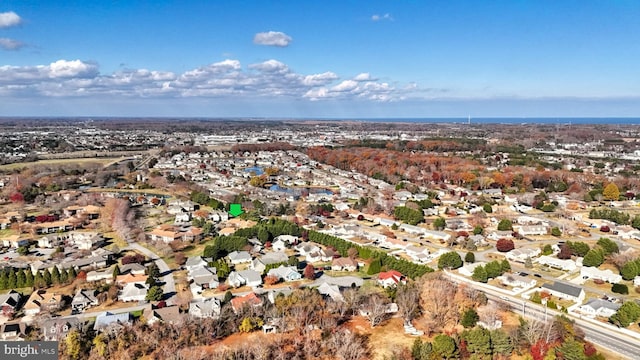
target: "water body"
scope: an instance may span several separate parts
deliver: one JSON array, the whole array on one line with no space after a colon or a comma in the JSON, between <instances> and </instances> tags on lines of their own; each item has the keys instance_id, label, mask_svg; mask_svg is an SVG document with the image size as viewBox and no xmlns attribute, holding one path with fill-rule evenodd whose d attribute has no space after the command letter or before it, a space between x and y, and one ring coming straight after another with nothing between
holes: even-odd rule
<instances>
[{"instance_id":1,"label":"water body","mask_svg":"<svg viewBox=\"0 0 640 360\"><path fill-rule=\"evenodd\" d=\"M247 172L251 173L251 172L255 173L255 175L259 176L263 174L264 174L264 169L260 167L248 167L250 168L245 168L244 171Z\"/></svg>"},{"instance_id":2,"label":"water body","mask_svg":"<svg viewBox=\"0 0 640 360\"><path fill-rule=\"evenodd\" d=\"M542 117L481 117L470 119L471 124L551 124L627 124L631 125L640 124L640 117L628 117L620 118L616 117L606 118L579 117L575 118L561 117L556 118ZM375 118L351 119L354 121L388 123L453 123L468 124L469 118L464 118Z\"/></svg>"}]
</instances>

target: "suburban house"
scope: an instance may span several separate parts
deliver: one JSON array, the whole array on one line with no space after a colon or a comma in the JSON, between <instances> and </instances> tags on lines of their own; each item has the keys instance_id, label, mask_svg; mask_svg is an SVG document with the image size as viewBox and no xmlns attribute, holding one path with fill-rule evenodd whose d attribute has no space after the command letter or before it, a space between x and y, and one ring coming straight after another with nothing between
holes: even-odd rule
<instances>
[{"instance_id":1,"label":"suburban house","mask_svg":"<svg viewBox=\"0 0 640 360\"><path fill-rule=\"evenodd\" d=\"M252 292L244 296L239 297L235 297L231 300L232 310L237 314L245 306L249 306L258 307L263 305L263 301L253 292Z\"/></svg>"},{"instance_id":2,"label":"suburban house","mask_svg":"<svg viewBox=\"0 0 640 360\"><path fill-rule=\"evenodd\" d=\"M28 245L32 238L27 235L21 234L19 235L14 235L8 236L2 239L2 243L4 247L15 248L13 249L19 248L19 247Z\"/></svg>"},{"instance_id":3,"label":"suburban house","mask_svg":"<svg viewBox=\"0 0 640 360\"><path fill-rule=\"evenodd\" d=\"M124 326L132 324L132 315L128 312L116 314L109 312L105 312L100 314L96 317L93 329L100 332L107 332L117 334L118 330Z\"/></svg>"},{"instance_id":4,"label":"suburban house","mask_svg":"<svg viewBox=\"0 0 640 360\"><path fill-rule=\"evenodd\" d=\"M356 260L349 257L340 257L342 258L337 258L333 259L331 267L332 270L337 271L357 271L358 267L358 263Z\"/></svg>"},{"instance_id":5,"label":"suburban house","mask_svg":"<svg viewBox=\"0 0 640 360\"><path fill-rule=\"evenodd\" d=\"M96 290L82 289L78 289L78 290L72 300L71 304L72 310L80 312L90 307L99 305L99 301L96 297Z\"/></svg>"},{"instance_id":6,"label":"suburban house","mask_svg":"<svg viewBox=\"0 0 640 360\"><path fill-rule=\"evenodd\" d=\"M125 285L131 283L139 283L144 284L148 278L148 275L144 274L139 274L137 275L129 273L128 274L118 275L116 278L116 284L123 285Z\"/></svg>"},{"instance_id":7,"label":"suburban house","mask_svg":"<svg viewBox=\"0 0 640 360\"><path fill-rule=\"evenodd\" d=\"M199 267L188 273L188 279L193 282L197 291L200 292L206 289L213 289L218 287L219 283L218 277L216 273L216 268L203 267Z\"/></svg>"},{"instance_id":8,"label":"suburban house","mask_svg":"<svg viewBox=\"0 0 640 360\"><path fill-rule=\"evenodd\" d=\"M251 263L250 268L262 274L265 270L267 265L282 263L287 263L288 259L287 255L284 252L276 251L274 252L270 252L257 259L254 259Z\"/></svg>"},{"instance_id":9,"label":"suburban house","mask_svg":"<svg viewBox=\"0 0 640 360\"><path fill-rule=\"evenodd\" d=\"M235 265L244 263L248 263L252 261L252 256L246 251L234 251L230 253L229 252L228 257L231 263Z\"/></svg>"},{"instance_id":10,"label":"suburban house","mask_svg":"<svg viewBox=\"0 0 640 360\"><path fill-rule=\"evenodd\" d=\"M26 334L26 330L27 324L20 322L16 322L0 324L0 340L9 341L19 341L24 340Z\"/></svg>"},{"instance_id":11,"label":"suburban house","mask_svg":"<svg viewBox=\"0 0 640 360\"><path fill-rule=\"evenodd\" d=\"M45 341L60 341L64 339L70 330L75 329L80 330L83 324L78 318L74 317L66 317L62 319L60 318L53 318L43 321L42 326L41 325Z\"/></svg>"},{"instance_id":12,"label":"suburban house","mask_svg":"<svg viewBox=\"0 0 640 360\"><path fill-rule=\"evenodd\" d=\"M39 313L42 311L55 311L59 309L62 305L62 296L58 294L44 290L38 290L33 292L27 301L24 307L24 311L25 315L34 315Z\"/></svg>"},{"instance_id":13,"label":"suburban house","mask_svg":"<svg viewBox=\"0 0 640 360\"><path fill-rule=\"evenodd\" d=\"M111 268L106 268L108 269L91 271L87 272L87 276L86 281L89 282L105 281L105 283L110 284L113 280L113 269Z\"/></svg>"},{"instance_id":14,"label":"suburban house","mask_svg":"<svg viewBox=\"0 0 640 360\"><path fill-rule=\"evenodd\" d=\"M577 309L580 312L592 318L598 316L604 317L608 318L617 312L617 311L621 306L621 304L613 303L612 302L600 299L591 299Z\"/></svg>"},{"instance_id":15,"label":"suburban house","mask_svg":"<svg viewBox=\"0 0 640 360\"><path fill-rule=\"evenodd\" d=\"M514 226L514 230L523 236L533 236L546 235L548 231L548 227L544 225L523 225L521 226Z\"/></svg>"},{"instance_id":16,"label":"suburban house","mask_svg":"<svg viewBox=\"0 0 640 360\"><path fill-rule=\"evenodd\" d=\"M568 259L565 260L554 257L543 255L536 259L539 264L544 265L566 271L573 271L577 269L577 265L575 261Z\"/></svg>"},{"instance_id":17,"label":"suburban house","mask_svg":"<svg viewBox=\"0 0 640 360\"><path fill-rule=\"evenodd\" d=\"M77 246L81 250L90 250L94 247L101 246L105 241L104 237L100 234L96 232L74 232L67 235L66 239L70 245Z\"/></svg>"},{"instance_id":18,"label":"suburban house","mask_svg":"<svg viewBox=\"0 0 640 360\"><path fill-rule=\"evenodd\" d=\"M245 285L252 287L256 287L262 285L262 279L260 274L254 270L244 270L239 272L233 271L228 275L227 280L228 284L234 287L239 287Z\"/></svg>"},{"instance_id":19,"label":"suburban house","mask_svg":"<svg viewBox=\"0 0 640 360\"><path fill-rule=\"evenodd\" d=\"M186 261L184 267L185 267L187 271L191 271L199 267L204 267L208 265L208 263L205 259L200 256L190 256Z\"/></svg>"},{"instance_id":20,"label":"suburban house","mask_svg":"<svg viewBox=\"0 0 640 360\"><path fill-rule=\"evenodd\" d=\"M144 319L146 319L148 325L152 325L155 323L172 324L176 324L182 321L182 317L179 312L179 306L170 306L159 308L154 308L153 306L149 306L144 310L143 315Z\"/></svg>"},{"instance_id":21,"label":"suburban house","mask_svg":"<svg viewBox=\"0 0 640 360\"><path fill-rule=\"evenodd\" d=\"M603 270L599 269L595 267L582 266L580 274L583 279L601 280L609 283L614 284L618 283L622 281L622 277L620 274L616 274L609 269Z\"/></svg>"},{"instance_id":22,"label":"suburban house","mask_svg":"<svg viewBox=\"0 0 640 360\"><path fill-rule=\"evenodd\" d=\"M41 237L38 241L37 246L40 248L54 248L60 246L63 242L61 238L59 236L55 235L49 235L47 236Z\"/></svg>"},{"instance_id":23,"label":"suburban house","mask_svg":"<svg viewBox=\"0 0 640 360\"><path fill-rule=\"evenodd\" d=\"M13 315L17 309L20 304L21 298L22 300L22 295L14 290L11 290L7 293L0 295L0 315L9 318L13 317Z\"/></svg>"},{"instance_id":24,"label":"suburban house","mask_svg":"<svg viewBox=\"0 0 640 360\"><path fill-rule=\"evenodd\" d=\"M219 317L221 310L221 302L219 299L211 297L213 298L208 298L197 300L191 302L189 308L189 314L194 317L200 318L204 318Z\"/></svg>"},{"instance_id":25,"label":"suburban house","mask_svg":"<svg viewBox=\"0 0 640 360\"><path fill-rule=\"evenodd\" d=\"M324 282L317 289L318 292L322 295L330 298L335 301L344 301L344 299L340 290L338 286L336 285L332 285L328 283Z\"/></svg>"},{"instance_id":26,"label":"suburban house","mask_svg":"<svg viewBox=\"0 0 640 360\"><path fill-rule=\"evenodd\" d=\"M537 256L540 255L541 251L539 248L517 248L519 249L514 249L506 253L506 258L511 261L522 263L525 263L528 258L532 259Z\"/></svg>"},{"instance_id":27,"label":"suburban house","mask_svg":"<svg viewBox=\"0 0 640 360\"><path fill-rule=\"evenodd\" d=\"M486 263L482 262L476 262L474 263L466 264L458 269L458 273L465 276L471 277L473 274L476 267L486 265Z\"/></svg>"},{"instance_id":28,"label":"suburban house","mask_svg":"<svg viewBox=\"0 0 640 360\"><path fill-rule=\"evenodd\" d=\"M32 231L37 235L57 233L70 231L74 229L74 225L73 225L67 220L62 220L37 224L32 227Z\"/></svg>"},{"instance_id":29,"label":"suburban house","mask_svg":"<svg viewBox=\"0 0 640 360\"><path fill-rule=\"evenodd\" d=\"M507 273L497 277L497 279L501 281L501 283L507 286L522 288L531 288L536 286L537 282L535 279L520 275L520 274Z\"/></svg>"},{"instance_id":30,"label":"suburban house","mask_svg":"<svg viewBox=\"0 0 640 360\"><path fill-rule=\"evenodd\" d=\"M118 296L118 300L125 302L140 301L144 301L146 297L147 291L148 289L146 284L138 282L131 282L126 284L120 292Z\"/></svg>"},{"instance_id":31,"label":"suburban house","mask_svg":"<svg viewBox=\"0 0 640 360\"><path fill-rule=\"evenodd\" d=\"M276 277L280 280L287 281L293 281L301 279L302 277L295 267L291 266L286 266L282 265L277 268L270 269L267 275Z\"/></svg>"},{"instance_id":32,"label":"suburban house","mask_svg":"<svg viewBox=\"0 0 640 360\"><path fill-rule=\"evenodd\" d=\"M146 272L146 267L138 263L130 263L128 264L122 265L120 268L120 275L130 274L135 275L144 275Z\"/></svg>"},{"instance_id":33,"label":"suburban house","mask_svg":"<svg viewBox=\"0 0 640 360\"><path fill-rule=\"evenodd\" d=\"M585 293L583 289L563 282L556 281L552 284L542 284L541 289L548 292L552 295L560 298L576 302L578 303L584 301Z\"/></svg>"},{"instance_id":34,"label":"suburban house","mask_svg":"<svg viewBox=\"0 0 640 360\"><path fill-rule=\"evenodd\" d=\"M405 277L399 272L395 270L389 270L391 271L381 272L378 275L378 284L385 288L390 287L394 287L401 283L405 283Z\"/></svg>"}]
</instances>

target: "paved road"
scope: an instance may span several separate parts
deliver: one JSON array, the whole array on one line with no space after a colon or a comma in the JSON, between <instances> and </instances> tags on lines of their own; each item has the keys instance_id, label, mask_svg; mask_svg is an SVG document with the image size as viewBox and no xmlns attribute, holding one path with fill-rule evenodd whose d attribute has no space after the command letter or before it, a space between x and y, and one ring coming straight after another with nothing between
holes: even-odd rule
<instances>
[{"instance_id":1,"label":"paved road","mask_svg":"<svg viewBox=\"0 0 640 360\"><path fill-rule=\"evenodd\" d=\"M159 269L160 273L164 275L161 278L161 280L164 284L163 289L165 296L164 300L166 301L167 305L171 305L174 303L176 292L175 282L172 271L168 266L166 262L153 252L137 243L130 243L127 248L133 250L137 251L154 260Z\"/></svg>"},{"instance_id":2,"label":"paved road","mask_svg":"<svg viewBox=\"0 0 640 360\"><path fill-rule=\"evenodd\" d=\"M571 318L584 331L586 339L602 347L620 354L631 359L640 359L640 339L634 338L625 334L616 327L608 324L600 323L595 324L581 318L572 314L564 314ZM489 285L479 283L471 281L463 277L448 272L444 272L449 278L455 282L463 282L467 285L484 292L490 300L503 302L508 304L514 312L525 316L526 317L542 320L546 317L550 318L562 314L558 312L550 309L546 309L546 315L544 307L511 295L507 291L494 288Z\"/></svg>"}]
</instances>

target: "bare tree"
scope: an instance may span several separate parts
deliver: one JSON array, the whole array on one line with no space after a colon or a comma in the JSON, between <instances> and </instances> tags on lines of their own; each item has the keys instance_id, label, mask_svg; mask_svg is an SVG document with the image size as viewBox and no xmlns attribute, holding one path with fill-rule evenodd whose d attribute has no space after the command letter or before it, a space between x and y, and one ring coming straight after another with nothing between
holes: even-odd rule
<instances>
[{"instance_id":1,"label":"bare tree","mask_svg":"<svg viewBox=\"0 0 640 360\"><path fill-rule=\"evenodd\" d=\"M401 285L397 288L396 297L396 303L398 304L399 310L402 316L406 321L410 321L418 314L420 307L420 290L417 284L413 282L411 282L405 285Z\"/></svg>"},{"instance_id":2,"label":"bare tree","mask_svg":"<svg viewBox=\"0 0 640 360\"><path fill-rule=\"evenodd\" d=\"M457 304L454 300L458 289L456 284L443 278L438 276L434 277L427 277L423 283L421 294L421 304L430 321L436 329L441 329L449 323L457 323L460 312Z\"/></svg>"},{"instance_id":3,"label":"bare tree","mask_svg":"<svg viewBox=\"0 0 640 360\"><path fill-rule=\"evenodd\" d=\"M358 360L364 358L369 355L369 345L364 337L342 329L335 332L333 335L328 341L329 352L335 356L335 358L343 360Z\"/></svg>"},{"instance_id":4,"label":"bare tree","mask_svg":"<svg viewBox=\"0 0 640 360\"><path fill-rule=\"evenodd\" d=\"M388 318L389 316L388 310L389 306L389 299L385 296L381 294L377 293L371 293L366 299L361 306L361 312L369 321L372 327L374 327L382 322Z\"/></svg>"}]
</instances>

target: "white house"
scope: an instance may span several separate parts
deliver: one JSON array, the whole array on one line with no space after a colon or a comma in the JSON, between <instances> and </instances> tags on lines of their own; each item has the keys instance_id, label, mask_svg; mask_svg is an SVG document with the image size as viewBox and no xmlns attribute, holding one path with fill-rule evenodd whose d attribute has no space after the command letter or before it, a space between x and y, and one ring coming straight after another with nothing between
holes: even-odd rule
<instances>
[{"instance_id":1,"label":"white house","mask_svg":"<svg viewBox=\"0 0 640 360\"><path fill-rule=\"evenodd\" d=\"M276 277L280 280L287 281L293 281L298 280L302 278L301 274L297 271L295 267L291 266L284 266L282 265L277 268L270 269L267 275Z\"/></svg>"},{"instance_id":2,"label":"white house","mask_svg":"<svg viewBox=\"0 0 640 360\"><path fill-rule=\"evenodd\" d=\"M610 302L605 300L599 299L591 299L577 309L580 312L592 318L598 316L604 317L608 318L616 313L616 311L622 306L619 304Z\"/></svg>"},{"instance_id":3,"label":"white house","mask_svg":"<svg viewBox=\"0 0 640 360\"><path fill-rule=\"evenodd\" d=\"M216 298L207 298L191 302L189 308L189 315L199 318L216 317L220 315L221 309L221 301Z\"/></svg>"},{"instance_id":4,"label":"white house","mask_svg":"<svg viewBox=\"0 0 640 360\"><path fill-rule=\"evenodd\" d=\"M537 283L535 279L524 276L517 274L507 273L497 277L501 282L503 284L507 286L523 288L530 288L534 287Z\"/></svg>"},{"instance_id":5,"label":"white house","mask_svg":"<svg viewBox=\"0 0 640 360\"><path fill-rule=\"evenodd\" d=\"M124 302L139 301L144 301L147 293L148 288L147 288L146 284L137 282L133 283L127 283L123 288L118 296L119 300Z\"/></svg>"},{"instance_id":6,"label":"white house","mask_svg":"<svg viewBox=\"0 0 640 360\"><path fill-rule=\"evenodd\" d=\"M591 279L596 280L596 279L604 281L613 284L618 283L622 281L622 275L613 273L610 269L601 270L595 267L591 267L583 266L580 273L583 279Z\"/></svg>"},{"instance_id":7,"label":"white house","mask_svg":"<svg viewBox=\"0 0 640 360\"><path fill-rule=\"evenodd\" d=\"M474 271L476 267L480 266L484 266L486 264L483 262L477 262L475 263L467 264L459 268L458 271L461 275L468 276L468 277L472 276Z\"/></svg>"},{"instance_id":8,"label":"white house","mask_svg":"<svg viewBox=\"0 0 640 360\"><path fill-rule=\"evenodd\" d=\"M576 262L570 259L565 260L554 257L544 255L537 258L537 262L542 265L546 265L550 267L555 268L566 271L573 271L577 269Z\"/></svg>"},{"instance_id":9,"label":"white house","mask_svg":"<svg viewBox=\"0 0 640 360\"><path fill-rule=\"evenodd\" d=\"M579 303L583 301L585 296L585 293L583 289L563 282L556 281L552 284L544 284L540 287L554 296Z\"/></svg>"},{"instance_id":10,"label":"white house","mask_svg":"<svg viewBox=\"0 0 640 360\"><path fill-rule=\"evenodd\" d=\"M246 263L250 263L252 259L252 256L246 251L234 251L230 253L229 252L228 256L232 264L237 265L237 264Z\"/></svg>"},{"instance_id":11,"label":"white house","mask_svg":"<svg viewBox=\"0 0 640 360\"><path fill-rule=\"evenodd\" d=\"M524 263L528 258L532 259L537 256L540 255L541 251L539 248L517 248L519 249L514 249L506 253L506 258L511 261L522 263Z\"/></svg>"}]
</instances>

